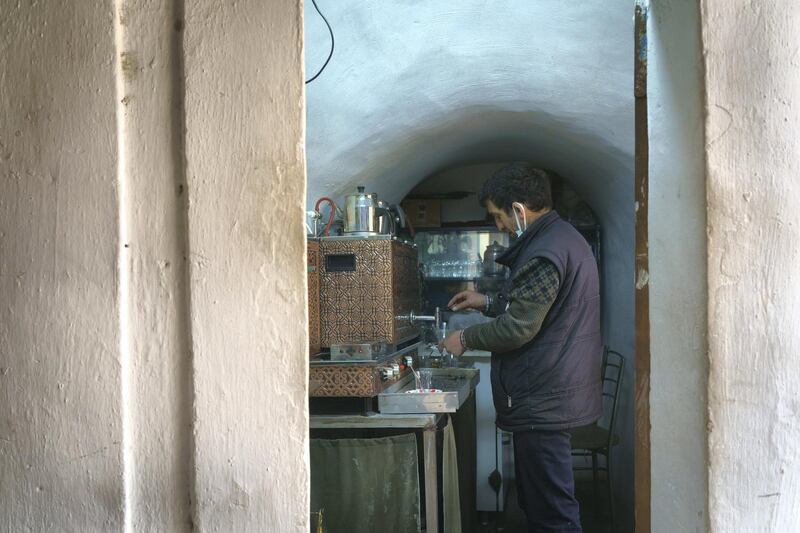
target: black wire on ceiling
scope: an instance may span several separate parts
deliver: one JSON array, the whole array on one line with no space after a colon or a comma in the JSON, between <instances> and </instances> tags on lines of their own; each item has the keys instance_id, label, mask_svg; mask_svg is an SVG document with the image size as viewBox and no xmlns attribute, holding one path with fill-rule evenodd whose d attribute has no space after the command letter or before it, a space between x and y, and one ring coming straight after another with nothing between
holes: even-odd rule
<instances>
[{"instance_id":1,"label":"black wire on ceiling","mask_svg":"<svg viewBox=\"0 0 800 533\"><path fill-rule=\"evenodd\" d=\"M326 60L323 65L320 69L314 76L309 79L305 81L305 85L315 80L324 70L328 64L333 54L334 50L334 35L331 27L324 15L322 14L317 5L316 0L312 0L312 4L313 4L316 10L323 20L328 28L330 34L331 40L331 45L329 54Z\"/></svg>"}]
</instances>

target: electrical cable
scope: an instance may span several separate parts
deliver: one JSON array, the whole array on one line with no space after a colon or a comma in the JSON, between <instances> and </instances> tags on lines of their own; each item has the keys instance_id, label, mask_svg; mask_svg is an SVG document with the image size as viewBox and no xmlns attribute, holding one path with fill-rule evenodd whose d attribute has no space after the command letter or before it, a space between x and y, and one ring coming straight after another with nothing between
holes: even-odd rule
<instances>
[{"instance_id":1,"label":"electrical cable","mask_svg":"<svg viewBox=\"0 0 800 533\"><path fill-rule=\"evenodd\" d=\"M317 5L316 0L312 0L312 4L313 4L316 10L325 23L329 31L331 39L331 45L329 54L326 60L323 65L320 69L314 76L304 82L308 84L316 79L324 70L327 66L333 54L335 45L334 36L332 29L325 16L322 14Z\"/></svg>"}]
</instances>

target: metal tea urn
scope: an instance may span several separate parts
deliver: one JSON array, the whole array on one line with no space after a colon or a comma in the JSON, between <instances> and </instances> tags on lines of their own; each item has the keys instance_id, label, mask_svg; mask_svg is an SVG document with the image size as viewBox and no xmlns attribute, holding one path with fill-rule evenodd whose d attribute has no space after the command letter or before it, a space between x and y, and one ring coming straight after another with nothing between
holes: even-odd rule
<instances>
[{"instance_id":1,"label":"metal tea urn","mask_svg":"<svg viewBox=\"0 0 800 533\"><path fill-rule=\"evenodd\" d=\"M366 193L364 186L358 186L357 193L348 195L345 197L345 209L344 232L347 235L361 236L378 235L378 201L377 194L371 193Z\"/></svg>"}]
</instances>

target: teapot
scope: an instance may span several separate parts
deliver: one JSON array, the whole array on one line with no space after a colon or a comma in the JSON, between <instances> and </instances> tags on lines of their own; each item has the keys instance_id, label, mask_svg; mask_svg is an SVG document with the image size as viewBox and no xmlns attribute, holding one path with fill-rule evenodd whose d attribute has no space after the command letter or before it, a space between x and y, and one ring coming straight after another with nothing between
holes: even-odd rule
<instances>
[{"instance_id":1,"label":"teapot","mask_svg":"<svg viewBox=\"0 0 800 533\"><path fill-rule=\"evenodd\" d=\"M483 264L483 271L485 276L496 277L505 276L506 271L506 267L496 262L497 259L505 252L506 248L500 244L495 240L492 244L487 246L484 253Z\"/></svg>"}]
</instances>

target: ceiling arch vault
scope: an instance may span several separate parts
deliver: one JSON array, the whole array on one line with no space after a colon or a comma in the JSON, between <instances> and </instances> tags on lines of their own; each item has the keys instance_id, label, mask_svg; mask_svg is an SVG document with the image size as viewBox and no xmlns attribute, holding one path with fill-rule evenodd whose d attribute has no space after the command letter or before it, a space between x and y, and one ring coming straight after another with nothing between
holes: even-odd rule
<instances>
[{"instance_id":1,"label":"ceiling arch vault","mask_svg":"<svg viewBox=\"0 0 800 533\"><path fill-rule=\"evenodd\" d=\"M502 9L493 9L484 1L404 2L378 3L361 0L343 0L335 3L317 2L334 30L336 46L332 59L320 76L307 86L308 203L325 194L341 197L359 183L395 202L426 177L440 170L463 164L528 159L557 170L582 194L620 185L620 194L611 194L607 202L598 197L592 202L602 218L622 198L632 198L633 122L633 70L632 3L597 0L578 3L505 1ZM310 3L306 7L306 72L315 73L324 62L330 49L330 35Z\"/></svg>"}]
</instances>

